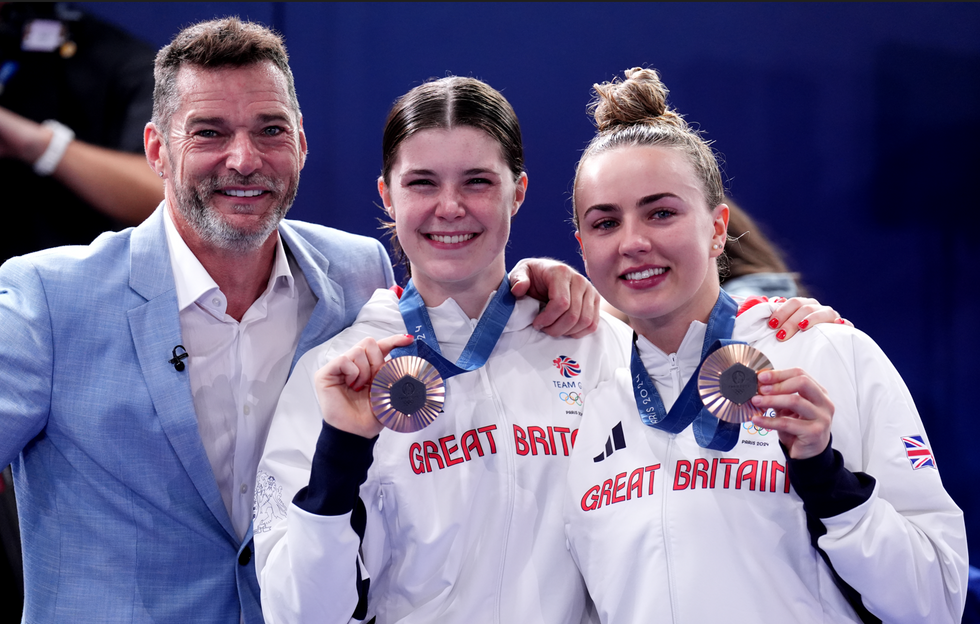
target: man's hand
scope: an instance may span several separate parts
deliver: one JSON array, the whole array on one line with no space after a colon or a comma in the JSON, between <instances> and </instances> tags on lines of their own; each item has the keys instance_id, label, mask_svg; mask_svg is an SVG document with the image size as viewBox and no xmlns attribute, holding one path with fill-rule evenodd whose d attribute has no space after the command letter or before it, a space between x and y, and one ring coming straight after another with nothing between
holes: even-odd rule
<instances>
[{"instance_id":1,"label":"man's hand","mask_svg":"<svg viewBox=\"0 0 980 624\"><path fill-rule=\"evenodd\" d=\"M532 323L535 328L553 337L568 336L576 339L594 332L598 328L600 297L589 281L571 267L556 260L544 258L533 258L520 261L510 273L511 291L517 297L528 296L546 304Z\"/></svg>"},{"instance_id":2,"label":"man's hand","mask_svg":"<svg viewBox=\"0 0 980 624\"><path fill-rule=\"evenodd\" d=\"M367 337L342 355L330 361L317 371L314 380L315 389L324 420L335 428L370 439L379 434L384 427L373 414L370 404L370 386L391 350L395 348L410 345L414 339L411 335L395 335L378 341Z\"/></svg>"}]
</instances>

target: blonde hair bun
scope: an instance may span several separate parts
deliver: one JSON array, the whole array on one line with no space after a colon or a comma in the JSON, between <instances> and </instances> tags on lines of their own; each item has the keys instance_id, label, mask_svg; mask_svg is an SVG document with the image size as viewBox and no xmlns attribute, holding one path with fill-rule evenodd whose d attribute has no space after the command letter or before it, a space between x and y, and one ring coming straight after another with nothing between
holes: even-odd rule
<instances>
[{"instance_id":1,"label":"blonde hair bun","mask_svg":"<svg viewBox=\"0 0 980 624\"><path fill-rule=\"evenodd\" d=\"M625 80L618 78L608 82L593 85L596 96L590 106L590 112L600 133L638 124L657 122L686 126L681 117L675 111L668 109L666 101L669 92L655 69L635 67L624 71Z\"/></svg>"},{"instance_id":2,"label":"blonde hair bun","mask_svg":"<svg viewBox=\"0 0 980 624\"><path fill-rule=\"evenodd\" d=\"M576 169L576 185L584 163L592 157L614 149L638 147L659 147L678 150L689 160L702 187L706 204L709 210L724 201L724 185L717 157L710 145L701 135L700 131L690 126L681 115L667 106L668 91L655 69L635 67L624 72L625 79L619 78L593 86L594 98L587 108L597 127L597 132L584 152ZM577 227L578 212L574 212L573 219ZM573 195L573 210L577 198Z\"/></svg>"}]
</instances>

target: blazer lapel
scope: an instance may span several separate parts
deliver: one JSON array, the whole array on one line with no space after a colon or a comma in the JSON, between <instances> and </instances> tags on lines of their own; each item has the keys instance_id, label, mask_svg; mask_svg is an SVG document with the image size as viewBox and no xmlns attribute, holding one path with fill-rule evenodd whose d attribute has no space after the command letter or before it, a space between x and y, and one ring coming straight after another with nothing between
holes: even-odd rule
<instances>
[{"instance_id":1,"label":"blazer lapel","mask_svg":"<svg viewBox=\"0 0 980 624\"><path fill-rule=\"evenodd\" d=\"M128 311L130 327L143 376L162 427L183 466L200 495L217 520L237 543L236 533L222 499L200 436L187 371L179 372L169 363L174 347L182 342L176 293L164 228L163 212L165 208L162 204L142 225L135 229L131 241L131 263L130 286L148 301Z\"/></svg>"},{"instance_id":2,"label":"blazer lapel","mask_svg":"<svg viewBox=\"0 0 980 624\"><path fill-rule=\"evenodd\" d=\"M323 254L295 232L287 223L281 222L279 230L285 244L296 260L317 300L311 317L301 335L290 369L290 373L300 357L310 349L324 342L338 332L345 328L341 311L345 309L344 292L342 288L327 276L329 262Z\"/></svg>"}]
</instances>

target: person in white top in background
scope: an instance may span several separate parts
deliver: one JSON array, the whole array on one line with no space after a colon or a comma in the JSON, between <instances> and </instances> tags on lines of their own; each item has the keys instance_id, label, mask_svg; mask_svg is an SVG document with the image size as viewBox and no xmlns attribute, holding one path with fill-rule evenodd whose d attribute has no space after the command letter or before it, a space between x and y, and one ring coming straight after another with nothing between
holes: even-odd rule
<instances>
[{"instance_id":1,"label":"person in white top in background","mask_svg":"<svg viewBox=\"0 0 980 624\"><path fill-rule=\"evenodd\" d=\"M716 262L724 247L728 217L719 169L712 150L666 102L667 91L654 69L628 69L625 80L596 86L595 118L599 130L579 162L574 189L575 222L588 274L604 299L625 313L636 333L634 361L591 392L569 471L565 509L566 535L602 622L902 622L959 623L967 584L967 554L963 514L944 490L920 417L900 376L874 342L860 331L838 324L821 325L789 342L778 341L767 328L768 303L738 306L720 288ZM775 368L758 374L758 393L750 400L761 412L742 425L723 423L703 409L696 386L699 364L717 339L734 339L759 348Z\"/></svg>"}]
</instances>

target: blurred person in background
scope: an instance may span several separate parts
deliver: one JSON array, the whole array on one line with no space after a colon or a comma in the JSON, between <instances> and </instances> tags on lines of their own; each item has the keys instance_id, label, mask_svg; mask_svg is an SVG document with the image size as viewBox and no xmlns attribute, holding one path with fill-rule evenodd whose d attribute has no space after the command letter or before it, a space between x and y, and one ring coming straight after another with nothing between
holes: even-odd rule
<instances>
[{"instance_id":1,"label":"blurred person in background","mask_svg":"<svg viewBox=\"0 0 980 624\"><path fill-rule=\"evenodd\" d=\"M726 195L725 202L729 208L728 236L725 245L724 254L720 257L719 270L722 288L730 295L745 297L755 295L774 297L808 296L807 289L800 283L800 275L789 270L783 252L770 240L751 216Z\"/></svg>"}]
</instances>

